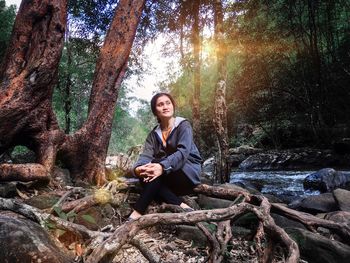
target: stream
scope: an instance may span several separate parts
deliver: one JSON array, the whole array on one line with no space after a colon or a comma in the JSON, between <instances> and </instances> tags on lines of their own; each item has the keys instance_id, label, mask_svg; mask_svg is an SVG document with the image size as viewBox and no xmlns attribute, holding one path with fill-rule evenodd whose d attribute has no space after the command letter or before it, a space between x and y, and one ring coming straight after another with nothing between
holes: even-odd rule
<instances>
[{"instance_id":1,"label":"stream","mask_svg":"<svg viewBox=\"0 0 350 263\"><path fill-rule=\"evenodd\" d=\"M279 198L283 201L288 203L301 197L312 195L318 195L320 191L311 191L309 190L305 191L303 185L303 181L306 176L314 172L315 171L235 171L231 173L230 179L230 183L240 184L240 183L246 186L250 186L258 190L264 194L270 194Z\"/></svg>"}]
</instances>

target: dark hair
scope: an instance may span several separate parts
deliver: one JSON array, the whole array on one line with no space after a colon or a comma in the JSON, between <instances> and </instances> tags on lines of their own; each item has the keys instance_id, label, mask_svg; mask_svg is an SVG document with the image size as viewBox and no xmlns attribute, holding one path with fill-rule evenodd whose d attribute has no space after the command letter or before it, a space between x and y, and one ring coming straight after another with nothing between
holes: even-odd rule
<instances>
[{"instance_id":1,"label":"dark hair","mask_svg":"<svg viewBox=\"0 0 350 263\"><path fill-rule=\"evenodd\" d=\"M158 93L153 96L151 100L151 108L152 112L156 117L156 107L157 99L162 96L167 96L169 98L173 105L175 111L175 102L173 98L170 94L162 92L160 93Z\"/></svg>"}]
</instances>

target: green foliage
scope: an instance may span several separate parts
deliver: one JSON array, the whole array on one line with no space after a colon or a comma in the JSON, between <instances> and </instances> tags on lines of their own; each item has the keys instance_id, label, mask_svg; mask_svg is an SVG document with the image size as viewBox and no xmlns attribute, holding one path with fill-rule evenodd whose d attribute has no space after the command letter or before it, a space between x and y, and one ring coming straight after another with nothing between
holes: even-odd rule
<instances>
[{"instance_id":1,"label":"green foliage","mask_svg":"<svg viewBox=\"0 0 350 263\"><path fill-rule=\"evenodd\" d=\"M17 154L24 154L30 151L26 146L18 145L12 150L12 154L16 155Z\"/></svg>"},{"instance_id":2,"label":"green foliage","mask_svg":"<svg viewBox=\"0 0 350 263\"><path fill-rule=\"evenodd\" d=\"M90 215L86 214L84 214L83 216L82 214L82 219L83 219L89 223L96 224L96 222L95 218Z\"/></svg>"},{"instance_id":3,"label":"green foliage","mask_svg":"<svg viewBox=\"0 0 350 263\"><path fill-rule=\"evenodd\" d=\"M73 222L77 215L74 211L70 211L67 213L63 212L61 208L62 207L54 206L53 208L56 213L59 217L60 218L64 220L66 220L72 222Z\"/></svg>"},{"instance_id":4,"label":"green foliage","mask_svg":"<svg viewBox=\"0 0 350 263\"><path fill-rule=\"evenodd\" d=\"M12 28L14 23L16 12L16 7L13 5L7 7L5 2L4 0L0 0L0 65L4 56L11 36Z\"/></svg>"},{"instance_id":5,"label":"green foliage","mask_svg":"<svg viewBox=\"0 0 350 263\"><path fill-rule=\"evenodd\" d=\"M350 42L349 5L342 1L287 1L243 0L241 1L223 1L225 8L225 35L229 48L227 71L227 85L228 129L231 147L246 144L254 146L279 148L309 146L315 145L328 147L338 138L350 136L349 122L350 106L348 102L350 98L349 88L350 80L350 59L349 50ZM214 150L214 128L212 127L214 90L216 77L215 50L209 51L205 48L211 44L211 36L204 33L202 43L201 93L202 137L204 144L204 156ZM191 102L193 81L191 77L191 54L186 54L182 61L182 74L170 84L169 88L179 102L178 111L185 116L191 118ZM202 7L201 16L209 16ZM210 26L210 18L206 24Z\"/></svg>"},{"instance_id":6,"label":"green foliage","mask_svg":"<svg viewBox=\"0 0 350 263\"><path fill-rule=\"evenodd\" d=\"M144 101L141 101L141 105L137 112L135 117L131 115L128 111L130 108L130 103L135 103L135 98L127 98L123 97L123 91L119 97L116 110L112 129L112 133L109 146L108 152L111 154L119 152L126 152L133 146L143 144L149 131L156 125L155 120L150 110L149 104Z\"/></svg>"}]
</instances>

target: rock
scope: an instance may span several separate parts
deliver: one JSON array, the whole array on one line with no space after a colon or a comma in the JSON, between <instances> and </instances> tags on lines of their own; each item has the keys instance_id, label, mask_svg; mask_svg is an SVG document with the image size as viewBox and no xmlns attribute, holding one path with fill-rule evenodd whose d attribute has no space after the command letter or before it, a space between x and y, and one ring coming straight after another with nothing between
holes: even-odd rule
<instances>
[{"instance_id":1,"label":"rock","mask_svg":"<svg viewBox=\"0 0 350 263\"><path fill-rule=\"evenodd\" d=\"M262 152L262 149L258 148L256 148L246 145L241 145L241 146L234 148L229 149L229 152L231 155L236 154L252 155L255 154Z\"/></svg>"},{"instance_id":2,"label":"rock","mask_svg":"<svg viewBox=\"0 0 350 263\"><path fill-rule=\"evenodd\" d=\"M239 169L246 170L255 170L259 169L264 170L270 170L275 168L275 163L277 163L278 155L272 154L261 153L250 156L246 159L239 165Z\"/></svg>"},{"instance_id":3,"label":"rock","mask_svg":"<svg viewBox=\"0 0 350 263\"><path fill-rule=\"evenodd\" d=\"M106 168L108 168L114 170L114 169L118 170L118 173L121 173L121 171L126 175L131 176L131 170L132 166L136 161L139 155L142 151L143 150L143 146L142 145L138 145L131 148L126 152L128 153L117 153L106 157Z\"/></svg>"},{"instance_id":4,"label":"rock","mask_svg":"<svg viewBox=\"0 0 350 263\"><path fill-rule=\"evenodd\" d=\"M180 239L187 240L191 240L198 246L205 247L207 244L207 238L203 233L203 232L196 227L192 226L184 225L178 225L176 228L176 234Z\"/></svg>"},{"instance_id":5,"label":"rock","mask_svg":"<svg viewBox=\"0 0 350 263\"><path fill-rule=\"evenodd\" d=\"M231 168L233 167L237 167L247 158L251 155L256 154L262 152L262 149L256 148L247 145L243 145L235 148L231 148L229 151L230 156L229 159L230 164Z\"/></svg>"},{"instance_id":6,"label":"rock","mask_svg":"<svg viewBox=\"0 0 350 263\"><path fill-rule=\"evenodd\" d=\"M212 157L203 162L202 169L202 175L203 177L211 180L212 181L213 181L213 177L215 172L215 159L216 158Z\"/></svg>"},{"instance_id":7,"label":"rock","mask_svg":"<svg viewBox=\"0 0 350 263\"><path fill-rule=\"evenodd\" d=\"M349 225L350 227L350 212L344 211L334 211L336 212L327 213L324 217L324 219L333 221L339 223L345 223Z\"/></svg>"},{"instance_id":8,"label":"rock","mask_svg":"<svg viewBox=\"0 0 350 263\"><path fill-rule=\"evenodd\" d=\"M95 230L96 231L112 223L112 219L113 219L115 213L112 208L110 204L105 204L107 205L94 206L79 212L76 216L75 221L75 223L82 225L86 227L91 230Z\"/></svg>"},{"instance_id":9,"label":"rock","mask_svg":"<svg viewBox=\"0 0 350 263\"><path fill-rule=\"evenodd\" d=\"M31 206L41 209L45 209L50 208L55 204L57 203L60 197L56 195L48 194L44 194L42 195L34 196L27 200L25 200L25 203Z\"/></svg>"},{"instance_id":10,"label":"rock","mask_svg":"<svg viewBox=\"0 0 350 263\"><path fill-rule=\"evenodd\" d=\"M326 238L321 235L297 228L287 228L286 231L298 244L301 256L302 259L308 262L327 263L345 263L349 262L350 254L350 247L340 242Z\"/></svg>"},{"instance_id":11,"label":"rock","mask_svg":"<svg viewBox=\"0 0 350 263\"><path fill-rule=\"evenodd\" d=\"M12 182L2 182L4 183L0 183L0 197L12 197L16 195L17 194L16 189L16 184Z\"/></svg>"},{"instance_id":12,"label":"rock","mask_svg":"<svg viewBox=\"0 0 350 263\"><path fill-rule=\"evenodd\" d=\"M21 218L13 213L6 213L2 212L0 215L0 248L1 246L0 254L1 262L22 263L28 262L55 263L61 263L74 262L74 258L71 256L63 252L64 248L58 246L43 228L36 223L24 218Z\"/></svg>"},{"instance_id":13,"label":"rock","mask_svg":"<svg viewBox=\"0 0 350 263\"><path fill-rule=\"evenodd\" d=\"M253 154L243 161L239 166L240 169L245 170L294 170L325 167L323 166L343 165L349 162L348 157L340 156L336 154L330 150L323 150L303 148L299 148L297 149L293 149L278 151L269 151L262 153Z\"/></svg>"},{"instance_id":14,"label":"rock","mask_svg":"<svg viewBox=\"0 0 350 263\"><path fill-rule=\"evenodd\" d=\"M304 180L303 184L305 189L309 189L318 190L321 192L329 192L333 190L334 189L341 187L345 187L350 181L350 175L337 171L331 168L325 168L318 171L307 176Z\"/></svg>"},{"instance_id":15,"label":"rock","mask_svg":"<svg viewBox=\"0 0 350 263\"><path fill-rule=\"evenodd\" d=\"M214 198L203 195L200 194L197 201L199 205L202 209L209 209L224 208L228 207L232 205L233 201L218 198Z\"/></svg>"},{"instance_id":16,"label":"rock","mask_svg":"<svg viewBox=\"0 0 350 263\"><path fill-rule=\"evenodd\" d=\"M336 211L338 210L338 207L332 193L326 193L315 196L309 196L305 198L301 199L295 201L290 204L289 205L290 208L310 213L314 214L318 213L322 213Z\"/></svg>"},{"instance_id":17,"label":"rock","mask_svg":"<svg viewBox=\"0 0 350 263\"><path fill-rule=\"evenodd\" d=\"M333 193L334 197L341 211L346 211L350 212L350 202L349 204L350 196L350 191L349 191L342 189L337 189L333 191Z\"/></svg>"},{"instance_id":18,"label":"rock","mask_svg":"<svg viewBox=\"0 0 350 263\"><path fill-rule=\"evenodd\" d=\"M303 224L293 220L287 218L283 216L277 214L271 213L271 215L275 222L278 226L284 229L287 228L298 228L307 230Z\"/></svg>"}]
</instances>

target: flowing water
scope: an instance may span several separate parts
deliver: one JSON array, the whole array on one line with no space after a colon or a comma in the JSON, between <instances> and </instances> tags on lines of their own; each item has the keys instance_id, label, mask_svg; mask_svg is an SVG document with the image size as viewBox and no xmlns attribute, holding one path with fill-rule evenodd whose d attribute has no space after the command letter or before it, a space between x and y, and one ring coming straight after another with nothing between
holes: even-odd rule
<instances>
[{"instance_id":1,"label":"flowing water","mask_svg":"<svg viewBox=\"0 0 350 263\"><path fill-rule=\"evenodd\" d=\"M264 194L270 194L280 198L282 201L289 202L304 196L315 195L319 194L319 191L305 191L303 185L303 181L306 176L314 172L315 171L248 171L235 171L231 173L230 182L231 183L239 184L240 183L246 186L250 186L255 188Z\"/></svg>"}]
</instances>

